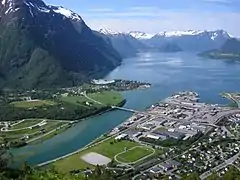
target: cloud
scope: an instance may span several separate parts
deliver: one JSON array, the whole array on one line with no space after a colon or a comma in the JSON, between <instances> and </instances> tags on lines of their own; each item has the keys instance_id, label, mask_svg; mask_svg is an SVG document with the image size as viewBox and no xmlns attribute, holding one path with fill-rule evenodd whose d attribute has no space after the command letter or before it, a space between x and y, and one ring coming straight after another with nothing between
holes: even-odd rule
<instances>
[{"instance_id":1,"label":"cloud","mask_svg":"<svg viewBox=\"0 0 240 180\"><path fill-rule=\"evenodd\" d=\"M228 31L232 35L240 37L240 26L235 22L238 22L240 18L240 12L227 12L225 11L221 12L205 11L193 9L180 9L176 10L170 9L161 9L157 7L133 7L123 10L119 11L88 13L82 14L83 17L88 25L93 29L107 28L111 29L115 31L123 31L138 30L147 32L151 33L155 33L163 31L174 30L187 30L191 29L200 30L210 30L223 29Z\"/></svg>"},{"instance_id":2,"label":"cloud","mask_svg":"<svg viewBox=\"0 0 240 180\"><path fill-rule=\"evenodd\" d=\"M218 3L222 4L226 4L231 3L234 1L232 0L204 0L204 2L211 3L215 3L220 4Z\"/></svg>"}]
</instances>

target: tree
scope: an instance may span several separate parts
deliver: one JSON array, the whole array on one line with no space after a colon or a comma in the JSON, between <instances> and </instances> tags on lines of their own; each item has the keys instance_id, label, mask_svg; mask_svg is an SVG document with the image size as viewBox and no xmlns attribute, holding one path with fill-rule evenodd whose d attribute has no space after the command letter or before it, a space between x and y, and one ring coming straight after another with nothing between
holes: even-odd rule
<instances>
[{"instance_id":1,"label":"tree","mask_svg":"<svg viewBox=\"0 0 240 180\"><path fill-rule=\"evenodd\" d=\"M194 173L190 174L182 178L184 180L200 180L200 178L198 174L199 173Z\"/></svg>"},{"instance_id":2,"label":"tree","mask_svg":"<svg viewBox=\"0 0 240 180\"><path fill-rule=\"evenodd\" d=\"M219 180L220 178L215 171L214 173L213 171L212 175L211 175L206 179L209 180Z\"/></svg>"},{"instance_id":3,"label":"tree","mask_svg":"<svg viewBox=\"0 0 240 180\"><path fill-rule=\"evenodd\" d=\"M1 145L0 143L0 173L3 173L5 169L6 169L8 164L10 160L10 158L9 153L8 155L6 149L7 151L7 149L5 144L3 144Z\"/></svg>"}]
</instances>

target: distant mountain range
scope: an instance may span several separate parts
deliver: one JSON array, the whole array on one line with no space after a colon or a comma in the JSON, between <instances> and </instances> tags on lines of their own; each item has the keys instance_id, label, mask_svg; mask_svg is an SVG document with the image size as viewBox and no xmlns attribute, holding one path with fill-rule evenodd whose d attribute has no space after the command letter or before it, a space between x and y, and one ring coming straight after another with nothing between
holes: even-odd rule
<instances>
[{"instance_id":1,"label":"distant mountain range","mask_svg":"<svg viewBox=\"0 0 240 180\"><path fill-rule=\"evenodd\" d=\"M219 48L214 50L210 50L199 54L202 55L200 56L207 57L217 59L235 59L240 60L240 41L238 39L234 38L230 38Z\"/></svg>"},{"instance_id":2,"label":"distant mountain range","mask_svg":"<svg viewBox=\"0 0 240 180\"><path fill-rule=\"evenodd\" d=\"M65 8L57 6L49 6L40 0L7 0L0 3L0 17L1 15L0 32L0 88L38 88L47 87L72 86L87 80L87 79L105 74L120 64L122 59L109 42L108 44L101 36L95 34L85 23L79 15Z\"/></svg>"},{"instance_id":3,"label":"distant mountain range","mask_svg":"<svg viewBox=\"0 0 240 180\"><path fill-rule=\"evenodd\" d=\"M106 29L100 29L99 32L100 33L107 38L108 38L108 41L110 41L112 45L117 51L121 56L123 58L131 57L136 56L136 53L141 50L144 50L148 48L149 47L142 42L132 36L131 34L127 33L116 32Z\"/></svg>"},{"instance_id":4,"label":"distant mountain range","mask_svg":"<svg viewBox=\"0 0 240 180\"><path fill-rule=\"evenodd\" d=\"M145 50L152 50L150 49L158 50L162 52L178 52L179 50L188 51L200 52L221 47L225 42L227 40L232 37L224 30L208 31L196 31L192 30L184 31L168 31L162 32L155 34L150 34L143 32L138 31L122 32L115 32L111 30L101 29L99 32L108 37L112 43L113 47L120 53L122 57L132 56L136 54L137 52ZM135 42L133 46L130 42ZM129 51L126 54L125 50Z\"/></svg>"},{"instance_id":5,"label":"distant mountain range","mask_svg":"<svg viewBox=\"0 0 240 180\"><path fill-rule=\"evenodd\" d=\"M199 52L219 48L232 37L227 32L222 30L210 31L175 31L163 32L152 34L136 31L126 32L116 32L109 30L103 29L96 31L91 30L85 23L81 16L72 11L60 6L52 6L46 5L42 0L2 0L0 6L0 88L27 88L25 89L52 87L73 86L94 78L102 77L117 66L121 64L122 58L135 56L139 52L152 50L162 52L195 51Z\"/></svg>"}]
</instances>

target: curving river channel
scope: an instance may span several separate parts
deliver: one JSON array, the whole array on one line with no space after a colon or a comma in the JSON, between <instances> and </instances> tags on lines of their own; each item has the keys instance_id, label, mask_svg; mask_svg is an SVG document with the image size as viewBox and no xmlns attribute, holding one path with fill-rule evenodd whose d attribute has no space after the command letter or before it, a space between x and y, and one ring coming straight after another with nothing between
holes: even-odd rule
<instances>
[{"instance_id":1,"label":"curving river channel","mask_svg":"<svg viewBox=\"0 0 240 180\"><path fill-rule=\"evenodd\" d=\"M170 95L175 92L183 90L190 90L197 91L200 95L202 101L217 104L227 104L230 102L220 97L219 93L226 91L231 92L236 91L240 91L240 61L204 59L193 54L189 53L162 54L160 53L147 52L145 53L139 53L137 57L125 59L124 60L122 65L110 73L106 78L111 79L124 79L144 81L152 83L152 87L146 90L142 90L127 92L123 92L123 94L127 100L126 107L138 110L142 110ZM28 146L13 150L12 152L19 162L27 161L30 165L35 165L58 157L67 154L83 147L102 134L107 132L131 116L131 113L120 111L112 111L102 115L94 117L79 123L65 132L55 137L40 144Z\"/></svg>"}]
</instances>

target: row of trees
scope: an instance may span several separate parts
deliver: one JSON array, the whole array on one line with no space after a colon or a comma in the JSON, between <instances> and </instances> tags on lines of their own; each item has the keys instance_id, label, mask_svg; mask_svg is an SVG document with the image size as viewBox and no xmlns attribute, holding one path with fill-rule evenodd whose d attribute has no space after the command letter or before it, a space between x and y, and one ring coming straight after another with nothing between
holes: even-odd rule
<instances>
[{"instance_id":1,"label":"row of trees","mask_svg":"<svg viewBox=\"0 0 240 180\"><path fill-rule=\"evenodd\" d=\"M18 108L12 105L6 104L0 104L1 108L0 109L0 121L4 121L9 120L7 121L15 120L19 120L29 118L42 118L55 119L74 120L79 119L98 113L107 109L109 108L107 107L98 107L94 106L90 107L79 106L64 102L60 104L52 106L44 106L36 108L29 109L23 108Z\"/></svg>"}]
</instances>

